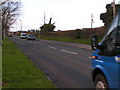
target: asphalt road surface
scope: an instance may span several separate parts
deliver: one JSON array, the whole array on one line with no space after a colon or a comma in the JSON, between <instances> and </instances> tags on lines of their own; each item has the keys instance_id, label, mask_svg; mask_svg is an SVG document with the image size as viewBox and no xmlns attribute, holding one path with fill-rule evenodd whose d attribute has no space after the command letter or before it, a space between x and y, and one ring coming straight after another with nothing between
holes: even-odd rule
<instances>
[{"instance_id":1,"label":"asphalt road surface","mask_svg":"<svg viewBox=\"0 0 120 90\"><path fill-rule=\"evenodd\" d=\"M93 51L86 48L83 48L77 47L73 45L68 44L68 43L52 41L44 40L38 39L40 40L34 40L36 41L30 40L20 39L19 37L15 36L11 37L11 39L14 43L15 43L18 48L22 50L24 54L28 56L34 63L35 65L45 73L48 78L48 79L52 80L53 83L60 88L93 88L93 83L91 77L90 71L91 63L91 59L90 59L92 52Z\"/></svg>"}]
</instances>

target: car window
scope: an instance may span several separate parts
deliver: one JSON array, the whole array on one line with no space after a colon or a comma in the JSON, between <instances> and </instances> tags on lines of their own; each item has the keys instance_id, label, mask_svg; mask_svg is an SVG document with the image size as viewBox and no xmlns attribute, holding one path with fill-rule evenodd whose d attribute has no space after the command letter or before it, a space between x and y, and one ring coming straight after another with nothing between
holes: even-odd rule
<instances>
[{"instance_id":1,"label":"car window","mask_svg":"<svg viewBox=\"0 0 120 90\"><path fill-rule=\"evenodd\" d=\"M31 35L31 37L34 37L34 35Z\"/></svg>"},{"instance_id":2,"label":"car window","mask_svg":"<svg viewBox=\"0 0 120 90\"><path fill-rule=\"evenodd\" d=\"M34 35L30 34L31 35L27 35L30 37L34 37Z\"/></svg>"},{"instance_id":3,"label":"car window","mask_svg":"<svg viewBox=\"0 0 120 90\"><path fill-rule=\"evenodd\" d=\"M115 29L108 35L107 40L107 49L109 50L113 50L115 47L115 43L114 45L116 38L116 29Z\"/></svg>"},{"instance_id":4,"label":"car window","mask_svg":"<svg viewBox=\"0 0 120 90\"><path fill-rule=\"evenodd\" d=\"M26 36L26 34L22 34L22 36Z\"/></svg>"}]
</instances>

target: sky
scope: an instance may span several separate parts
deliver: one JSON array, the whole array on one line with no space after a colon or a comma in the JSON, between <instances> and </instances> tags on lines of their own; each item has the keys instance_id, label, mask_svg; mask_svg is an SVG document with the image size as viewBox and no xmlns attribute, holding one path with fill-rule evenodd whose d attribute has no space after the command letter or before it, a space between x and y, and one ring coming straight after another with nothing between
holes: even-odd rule
<instances>
[{"instance_id":1,"label":"sky","mask_svg":"<svg viewBox=\"0 0 120 90\"><path fill-rule=\"evenodd\" d=\"M55 31L60 30L64 31L67 30L79 29L86 28L90 28L91 26L91 14L93 14L93 19L94 23L93 24L93 28L102 26L104 25L100 19L100 14L106 12L106 4L112 4L110 3L114 0L21 0L22 2L22 4L21 15L17 21L13 26L14 28L11 29L11 31L16 31L21 30L20 23L20 19L22 22L22 29L26 31L29 29L39 29L40 26L44 24L44 14L45 16L45 22L48 23L50 18L52 17L52 23L56 22L55 23L56 28ZM120 0L115 0L115 1L117 5Z\"/></svg>"}]
</instances>

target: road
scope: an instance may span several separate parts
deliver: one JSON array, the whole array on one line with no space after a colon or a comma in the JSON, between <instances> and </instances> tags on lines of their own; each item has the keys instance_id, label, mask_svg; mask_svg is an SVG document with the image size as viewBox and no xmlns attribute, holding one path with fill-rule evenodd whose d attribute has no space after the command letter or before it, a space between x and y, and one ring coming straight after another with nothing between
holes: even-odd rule
<instances>
[{"instance_id":1,"label":"road","mask_svg":"<svg viewBox=\"0 0 120 90\"><path fill-rule=\"evenodd\" d=\"M93 84L90 73L91 59L90 59L92 52L92 50L87 49L78 47L62 42L51 41L45 40L37 40L33 41L29 40L21 40L19 37L15 36L10 39L15 43L18 48L22 50L22 52L26 55L33 61L35 65L45 73L48 78L48 79L52 80L53 83L60 88L93 88Z\"/></svg>"}]
</instances>

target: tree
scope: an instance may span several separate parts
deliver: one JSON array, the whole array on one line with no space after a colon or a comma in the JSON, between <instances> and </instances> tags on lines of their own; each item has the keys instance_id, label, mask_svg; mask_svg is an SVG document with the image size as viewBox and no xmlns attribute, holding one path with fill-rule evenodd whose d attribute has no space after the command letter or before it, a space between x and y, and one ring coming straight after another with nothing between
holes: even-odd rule
<instances>
[{"instance_id":1,"label":"tree","mask_svg":"<svg viewBox=\"0 0 120 90\"><path fill-rule=\"evenodd\" d=\"M100 16L100 20L102 20L105 26L108 27L112 21L113 19L113 8L111 4L107 4L106 7L106 12L105 13L101 13ZM116 9L116 12L118 12L118 10L120 7L120 5L118 4L115 5Z\"/></svg>"},{"instance_id":2,"label":"tree","mask_svg":"<svg viewBox=\"0 0 120 90\"><path fill-rule=\"evenodd\" d=\"M74 37L77 39L80 39L81 35L81 29L76 29L76 32Z\"/></svg>"},{"instance_id":3,"label":"tree","mask_svg":"<svg viewBox=\"0 0 120 90\"><path fill-rule=\"evenodd\" d=\"M45 34L44 35L50 32L53 32L55 28L55 24L54 26L55 23L52 24L51 21L52 23L52 19L51 17L48 24L45 24L40 27L41 31L41 34Z\"/></svg>"},{"instance_id":4,"label":"tree","mask_svg":"<svg viewBox=\"0 0 120 90\"><path fill-rule=\"evenodd\" d=\"M1 15L2 19L1 17L2 21L2 38L6 37L5 36L6 33L7 35L7 31L8 32L11 25L15 22L17 18L20 14L21 2L19 1L20 2L13 0L15 1L12 0L8 0L10 1L3 4L2 5L2 15L1 13L2 17Z\"/></svg>"}]
</instances>

